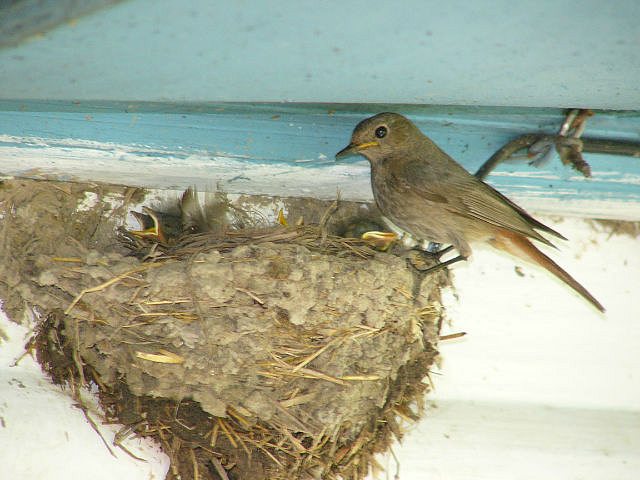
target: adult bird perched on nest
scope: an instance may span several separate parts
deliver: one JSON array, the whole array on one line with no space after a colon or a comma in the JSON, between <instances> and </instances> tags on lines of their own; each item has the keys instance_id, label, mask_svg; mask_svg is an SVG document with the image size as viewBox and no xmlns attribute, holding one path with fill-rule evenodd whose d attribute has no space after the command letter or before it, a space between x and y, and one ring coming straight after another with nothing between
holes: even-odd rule
<instances>
[{"instance_id":1,"label":"adult bird perched on nest","mask_svg":"<svg viewBox=\"0 0 640 480\"><path fill-rule=\"evenodd\" d=\"M362 154L371 163L371 182L375 200L382 213L391 223L418 239L452 245L460 255L435 267L439 268L469 257L472 252L470 243L485 242L497 249L511 254L545 268L581 295L603 313L605 308L577 281L531 243L531 239L553 246L539 231L565 239L562 235L537 220L500 193L468 172L427 137L408 119L396 113L382 113L361 121L354 130L350 144L336 155L336 159L353 154Z\"/></svg>"}]
</instances>

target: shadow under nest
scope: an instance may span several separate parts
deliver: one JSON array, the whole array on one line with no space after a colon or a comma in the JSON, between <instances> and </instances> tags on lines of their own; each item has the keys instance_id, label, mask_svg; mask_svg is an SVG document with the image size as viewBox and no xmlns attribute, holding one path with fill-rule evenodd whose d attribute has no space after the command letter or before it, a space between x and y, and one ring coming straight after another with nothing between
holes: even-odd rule
<instances>
[{"instance_id":1,"label":"shadow under nest","mask_svg":"<svg viewBox=\"0 0 640 480\"><path fill-rule=\"evenodd\" d=\"M30 343L39 361L55 382L69 387L78 400L80 387L95 385L107 421L125 425L113 444L131 434L156 438L171 460L168 478L236 479L361 478L378 467L373 455L388 450L393 438L402 438L404 422L419 420L428 386L424 380L434 362L441 320L440 286L446 282L446 274L429 275L416 290L416 277L401 256L372 249L361 240L342 236L365 216L367 226L378 221L375 211L365 205L309 199L279 199L297 226L271 225L253 211L265 198L240 197L232 202L220 192L203 207L191 191L172 206L145 211L157 220L152 229L133 233L120 228L131 205L142 201L143 192L125 187L17 180L3 182L0 192L4 254L0 287L6 312L17 322L29 312L35 312L35 335ZM159 226L169 231L170 217L177 220L179 236L159 235ZM91 208L82 203L88 195L98 199ZM186 195L194 198L187 212ZM138 214L141 224L150 219Z\"/></svg>"}]
</instances>

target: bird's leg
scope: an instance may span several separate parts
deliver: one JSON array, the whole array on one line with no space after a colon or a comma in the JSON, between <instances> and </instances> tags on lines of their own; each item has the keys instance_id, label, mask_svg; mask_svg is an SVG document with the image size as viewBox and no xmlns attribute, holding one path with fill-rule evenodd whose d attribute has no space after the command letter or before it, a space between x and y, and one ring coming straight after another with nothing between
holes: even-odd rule
<instances>
[{"instance_id":1,"label":"bird's leg","mask_svg":"<svg viewBox=\"0 0 640 480\"><path fill-rule=\"evenodd\" d=\"M412 293L414 301L417 301L421 288L422 283L427 276L437 272L453 264L466 259L467 257L460 255L440 263L440 257L454 248L452 245L444 249L438 250L434 253L423 250L415 250L417 255L407 258L407 263L410 267L414 278ZM428 264L427 259L433 260L434 258L438 261L435 265L425 266Z\"/></svg>"},{"instance_id":2,"label":"bird's leg","mask_svg":"<svg viewBox=\"0 0 640 480\"><path fill-rule=\"evenodd\" d=\"M442 244L434 242L429 242L426 248L420 248L419 246L415 246L412 250L416 251L425 258L434 258L439 261L442 256L447 253L454 249L454 245L450 245L442 249Z\"/></svg>"},{"instance_id":3,"label":"bird's leg","mask_svg":"<svg viewBox=\"0 0 640 480\"><path fill-rule=\"evenodd\" d=\"M445 254L454 249L454 245L450 245L442 249L442 244L430 242L428 246L426 251L430 253L434 256L439 260Z\"/></svg>"},{"instance_id":4,"label":"bird's leg","mask_svg":"<svg viewBox=\"0 0 640 480\"><path fill-rule=\"evenodd\" d=\"M413 247L406 258L408 263L416 270L428 274L439 270L451 264L467 258L461 255L445 262L441 262L441 257L455 248L452 244L442 249L440 243L430 242L425 249L417 247ZM435 261L437 264L428 266Z\"/></svg>"},{"instance_id":5,"label":"bird's leg","mask_svg":"<svg viewBox=\"0 0 640 480\"><path fill-rule=\"evenodd\" d=\"M414 268L419 271L421 275L425 276L436 272L447 267L448 266L461 261L467 260L467 257L460 255L437 264L423 270L419 269L414 265ZM448 250L452 249L454 247L448 247Z\"/></svg>"}]
</instances>

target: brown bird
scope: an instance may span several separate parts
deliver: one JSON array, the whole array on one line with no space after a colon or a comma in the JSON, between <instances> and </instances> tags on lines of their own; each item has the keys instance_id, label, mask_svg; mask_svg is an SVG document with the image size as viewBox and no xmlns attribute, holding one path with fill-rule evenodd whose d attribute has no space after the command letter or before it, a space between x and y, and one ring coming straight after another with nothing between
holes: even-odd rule
<instances>
[{"instance_id":1,"label":"brown bird","mask_svg":"<svg viewBox=\"0 0 640 480\"><path fill-rule=\"evenodd\" d=\"M383 215L395 225L417 239L452 245L460 256L442 263L440 267L468 258L472 252L470 243L485 242L498 249L545 268L581 295L603 313L604 307L578 282L546 255L536 248L529 238L554 247L539 231L565 239L562 235L537 220L492 187L472 175L442 150L405 117L395 113L382 113L361 121L354 130L350 144L336 155L336 159L353 154L362 154L371 163L371 182L375 200Z\"/></svg>"}]
</instances>

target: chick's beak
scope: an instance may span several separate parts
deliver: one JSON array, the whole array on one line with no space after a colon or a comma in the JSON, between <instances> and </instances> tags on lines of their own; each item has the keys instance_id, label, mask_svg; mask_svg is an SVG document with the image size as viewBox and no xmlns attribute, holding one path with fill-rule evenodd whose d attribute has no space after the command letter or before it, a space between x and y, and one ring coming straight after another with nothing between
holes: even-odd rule
<instances>
[{"instance_id":1,"label":"chick's beak","mask_svg":"<svg viewBox=\"0 0 640 480\"><path fill-rule=\"evenodd\" d=\"M359 144L351 143L341 150L335 155L335 159L339 160L349 156L359 154L361 150L375 146L379 145L378 142L371 142L363 143Z\"/></svg>"}]
</instances>

